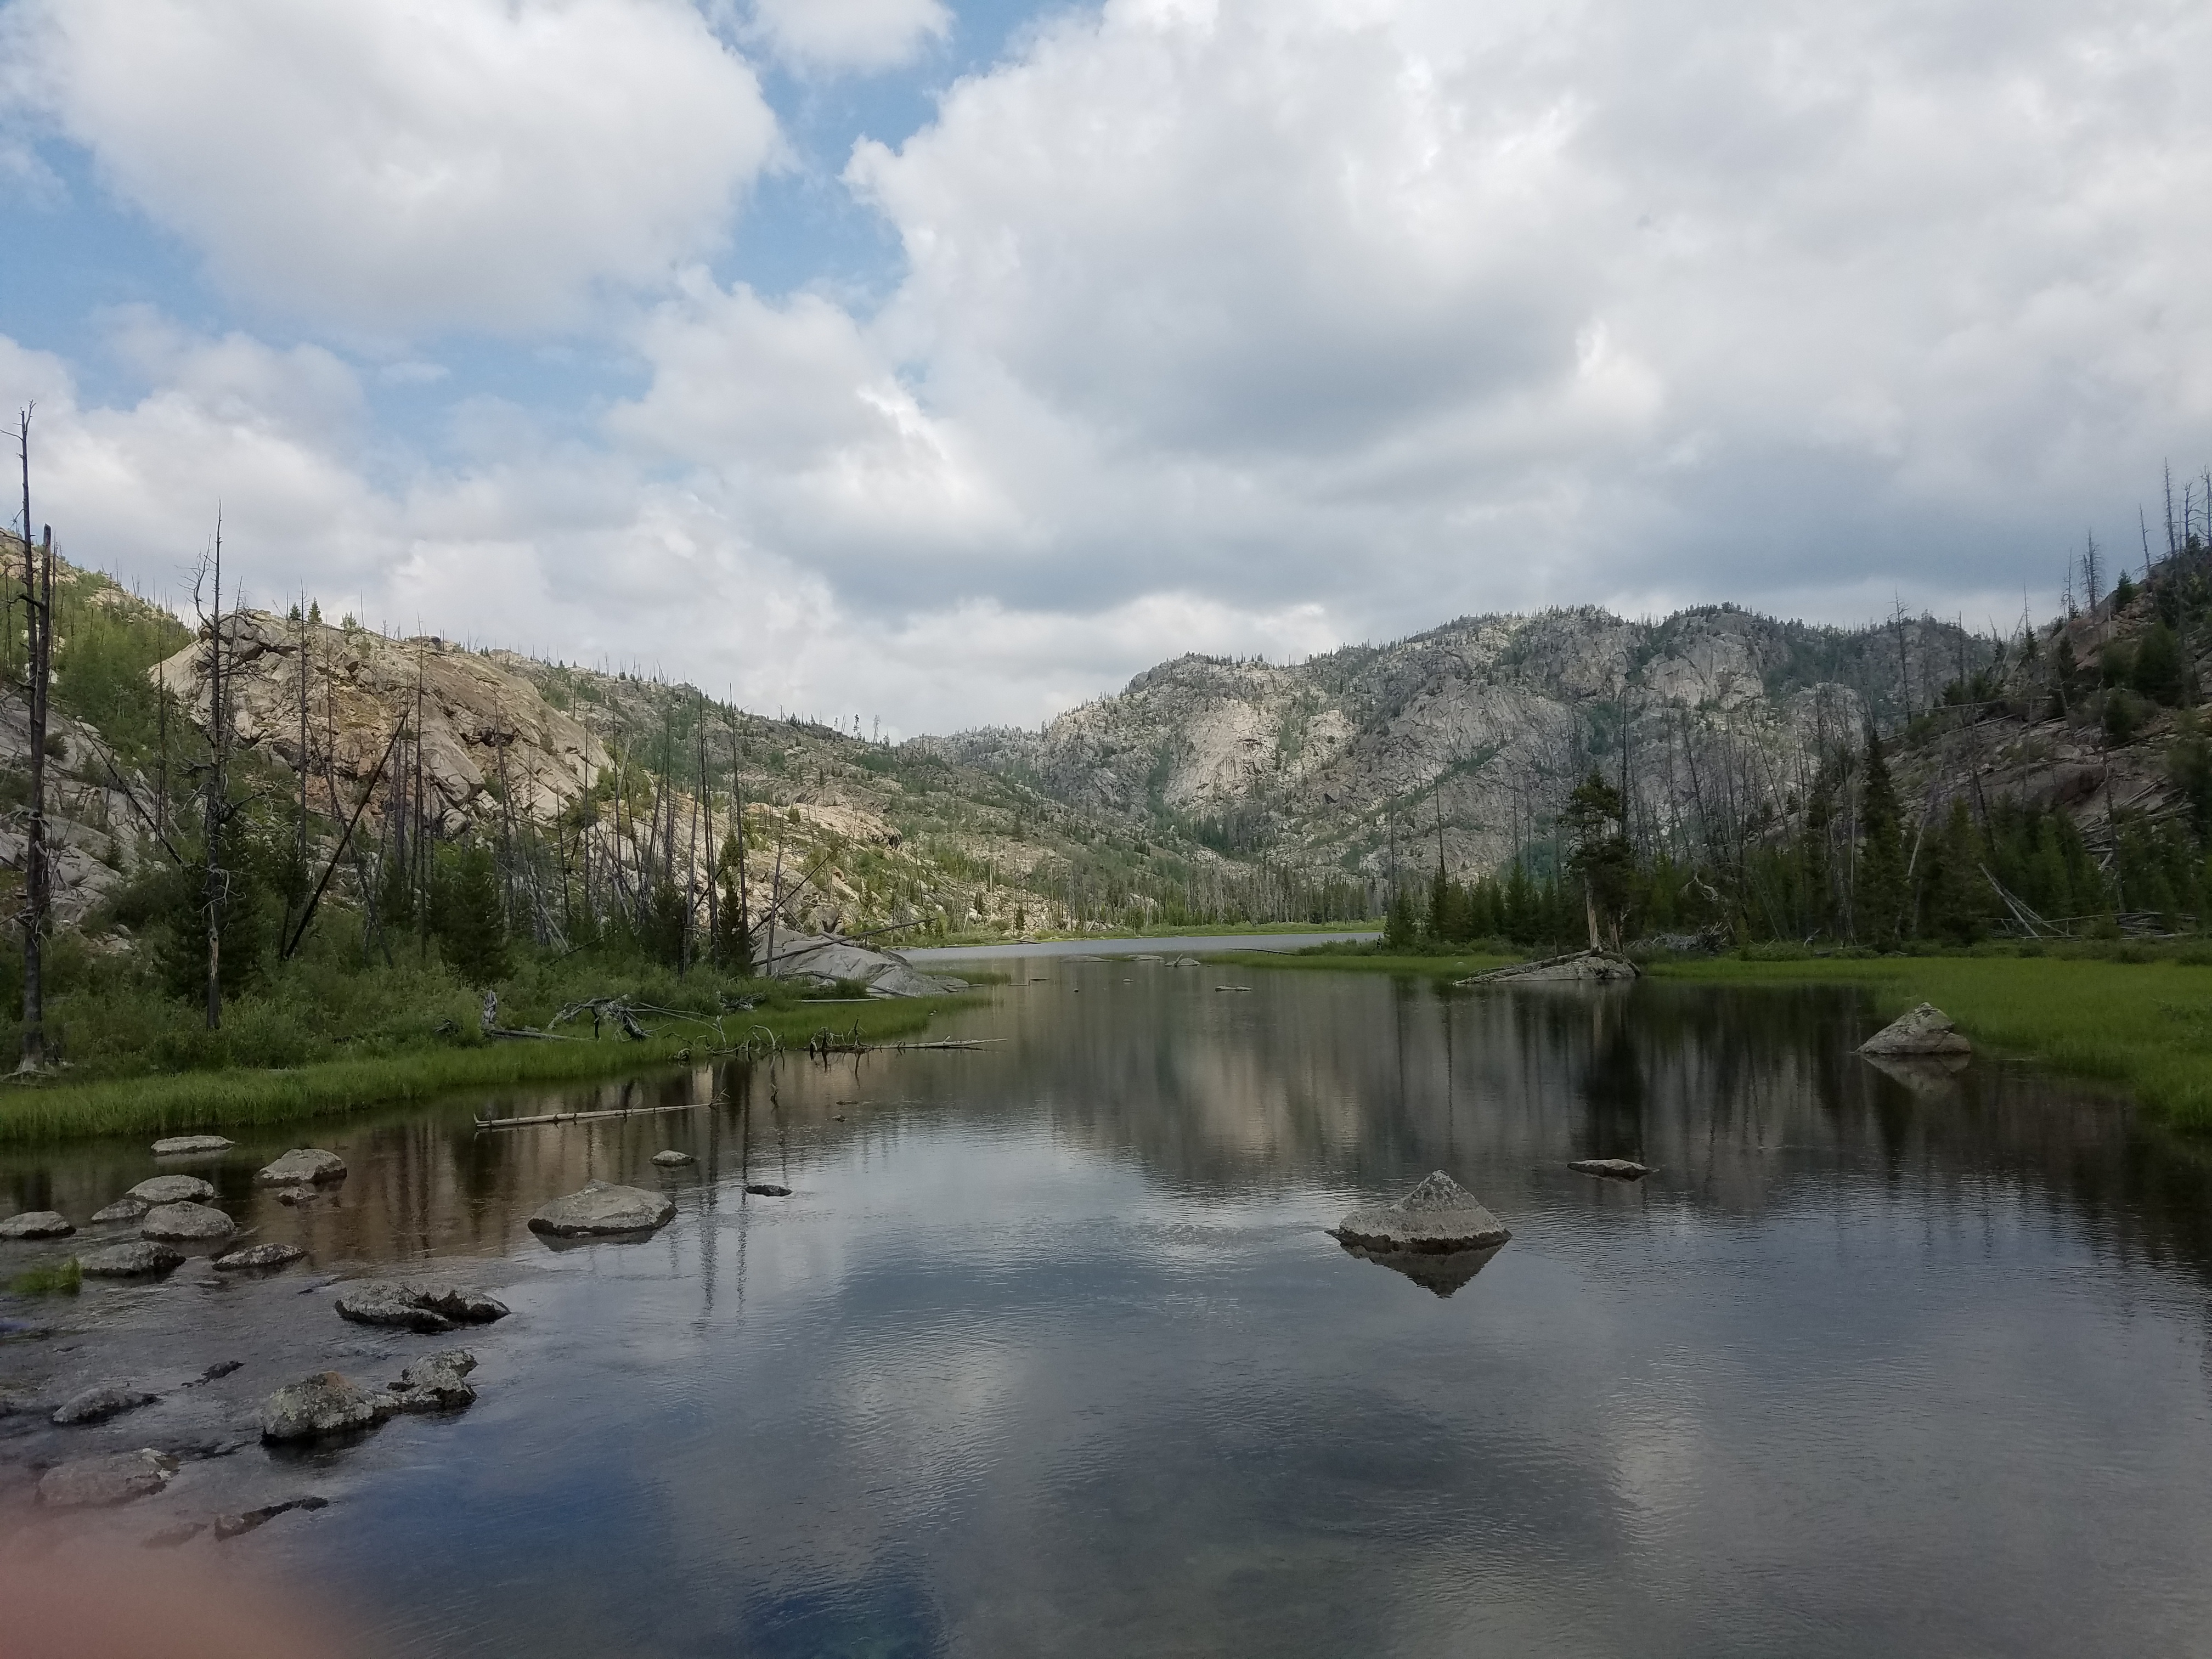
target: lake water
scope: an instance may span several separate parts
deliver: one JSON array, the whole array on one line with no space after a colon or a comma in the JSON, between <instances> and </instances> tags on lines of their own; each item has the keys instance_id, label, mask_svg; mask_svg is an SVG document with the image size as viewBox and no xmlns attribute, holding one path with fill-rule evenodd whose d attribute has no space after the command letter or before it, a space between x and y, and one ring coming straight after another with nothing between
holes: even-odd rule
<instances>
[{"instance_id":1,"label":"lake water","mask_svg":"<svg viewBox=\"0 0 2212 1659\"><path fill-rule=\"evenodd\" d=\"M2197 1654L2212 1648L2212 1171L2115 1104L2004 1065L1894 1079L1850 1053L1873 1023L1855 995L1820 991L1459 992L1379 976L1036 959L939 1030L997 1039L987 1049L795 1061L603 1089L505 1097L309 1130L353 1166L338 1195L295 1212L252 1192L251 1171L299 1136L251 1139L214 1169L240 1221L311 1249L313 1262L254 1284L226 1284L196 1261L155 1286L93 1285L73 1302L0 1296L0 1314L53 1322L53 1335L0 1340L0 1389L40 1395L125 1377L167 1389L161 1402L94 1429L0 1417L0 1550L19 1559L308 1492L332 1502L197 1553L321 1587L377 1656ZM480 1401L455 1418L407 1417L302 1457L242 1448L192 1460L160 1498L82 1520L28 1505L32 1463L111 1446L229 1447L270 1388L329 1365L379 1386L411 1357L461 1340L479 1357ZM1434 1168L1449 1170L1506 1220L1514 1240L1449 1296L1348 1253L1322 1231L1353 1204L1395 1197ZM514 1316L455 1339L346 1326L314 1279L400 1267L492 1289ZM523 1226L532 1207L595 1175L669 1189L678 1215L651 1242L550 1250ZM81 1218L153 1170L137 1144L0 1158L0 1212L51 1205ZM726 1104L650 1118L477 1133L472 1117L627 1098ZM1635 1187L1573 1175L1567 1159L1617 1153L1659 1166ZM669 1176L647 1161L666 1146L701 1160ZM229 1358L240 1370L189 1391L180 1382ZM8 1272L57 1247L6 1245Z\"/></svg>"}]
</instances>

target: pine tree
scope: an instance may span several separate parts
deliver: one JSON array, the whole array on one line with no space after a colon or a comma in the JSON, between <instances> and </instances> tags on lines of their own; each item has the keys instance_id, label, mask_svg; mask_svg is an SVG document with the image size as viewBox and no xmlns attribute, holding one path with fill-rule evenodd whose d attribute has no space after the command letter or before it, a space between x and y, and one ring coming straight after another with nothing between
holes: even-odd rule
<instances>
[{"instance_id":1,"label":"pine tree","mask_svg":"<svg viewBox=\"0 0 2212 1659\"><path fill-rule=\"evenodd\" d=\"M1980 874L1978 844L1964 799L1954 801L1942 833L1929 849L1919 909L1925 933L1960 945L1974 943L1985 932L1989 895L1986 883Z\"/></svg>"},{"instance_id":2,"label":"pine tree","mask_svg":"<svg viewBox=\"0 0 2212 1659\"><path fill-rule=\"evenodd\" d=\"M1879 949L1894 948L1900 936L1906 896L1901 814L1878 733L1869 726L1863 763L1859 864L1856 883L1856 910L1855 923L1858 941Z\"/></svg>"},{"instance_id":3,"label":"pine tree","mask_svg":"<svg viewBox=\"0 0 2212 1659\"><path fill-rule=\"evenodd\" d=\"M480 987L491 985L511 973L507 927L496 869L489 847L473 841L441 854L433 886L430 921L447 963L469 982Z\"/></svg>"},{"instance_id":4,"label":"pine tree","mask_svg":"<svg viewBox=\"0 0 2212 1659\"><path fill-rule=\"evenodd\" d=\"M2155 623L2143 635L2133 660L2131 679L2136 692L2167 707L2179 706L2186 700L2187 676L2177 636L2163 620Z\"/></svg>"}]
</instances>

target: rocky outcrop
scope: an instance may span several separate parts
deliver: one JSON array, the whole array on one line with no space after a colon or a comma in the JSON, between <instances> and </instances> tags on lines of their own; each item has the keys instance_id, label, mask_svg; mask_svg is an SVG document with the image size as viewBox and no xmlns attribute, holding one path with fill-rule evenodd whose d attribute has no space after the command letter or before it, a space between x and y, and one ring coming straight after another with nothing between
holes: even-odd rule
<instances>
[{"instance_id":1,"label":"rocky outcrop","mask_svg":"<svg viewBox=\"0 0 2212 1659\"><path fill-rule=\"evenodd\" d=\"M113 1507L160 1492L180 1467L178 1458L149 1448L64 1462L47 1470L39 1481L35 1498L43 1506L57 1509Z\"/></svg>"},{"instance_id":2,"label":"rocky outcrop","mask_svg":"<svg viewBox=\"0 0 2212 1659\"><path fill-rule=\"evenodd\" d=\"M921 973L896 953L872 949L832 936L778 937L775 955L763 964L770 975L826 986L841 981L862 985L872 997L908 997L945 994L968 988L965 980Z\"/></svg>"},{"instance_id":3,"label":"rocky outcrop","mask_svg":"<svg viewBox=\"0 0 2212 1659\"><path fill-rule=\"evenodd\" d=\"M1858 1051L1867 1055L1890 1058L1918 1058L1968 1054L1972 1046L1968 1039L1955 1030L1953 1022L1931 1005L1922 1003L1862 1043Z\"/></svg>"},{"instance_id":4,"label":"rocky outcrop","mask_svg":"<svg viewBox=\"0 0 2212 1659\"><path fill-rule=\"evenodd\" d=\"M1437 1253L1471 1250L1501 1245L1511 1237L1503 1223L1443 1171L1430 1174L1403 1198L1390 1204L1358 1208L1346 1214L1332 1232L1340 1241L1375 1251Z\"/></svg>"},{"instance_id":5,"label":"rocky outcrop","mask_svg":"<svg viewBox=\"0 0 2212 1659\"><path fill-rule=\"evenodd\" d=\"M365 1281L349 1287L334 1304L340 1316L356 1323L392 1327L433 1334L450 1331L463 1323L487 1323L506 1316L510 1311L504 1304L475 1289L396 1281Z\"/></svg>"},{"instance_id":6,"label":"rocky outcrop","mask_svg":"<svg viewBox=\"0 0 2212 1659\"><path fill-rule=\"evenodd\" d=\"M295 1187L324 1184L344 1180L348 1168L337 1155L324 1149L295 1147L258 1171L254 1180L258 1185L270 1187Z\"/></svg>"},{"instance_id":7,"label":"rocky outcrop","mask_svg":"<svg viewBox=\"0 0 2212 1659\"><path fill-rule=\"evenodd\" d=\"M69 1236L76 1231L74 1225L60 1212L36 1211L18 1213L0 1221L0 1240L34 1241Z\"/></svg>"},{"instance_id":8,"label":"rocky outcrop","mask_svg":"<svg viewBox=\"0 0 2212 1659\"><path fill-rule=\"evenodd\" d=\"M579 1191L546 1202L528 1218L528 1226L540 1234L561 1238L641 1236L659 1229L673 1217L677 1206L665 1195L626 1186L595 1181Z\"/></svg>"},{"instance_id":9,"label":"rocky outcrop","mask_svg":"<svg viewBox=\"0 0 2212 1659\"><path fill-rule=\"evenodd\" d=\"M141 1222L141 1237L150 1240L171 1242L210 1243L227 1238L236 1233L236 1224L227 1213L199 1203L185 1202L160 1205L149 1211Z\"/></svg>"},{"instance_id":10,"label":"rocky outcrop","mask_svg":"<svg viewBox=\"0 0 2212 1659\"><path fill-rule=\"evenodd\" d=\"M181 1175L167 1175L153 1177L141 1182L129 1190L127 1197L139 1201L149 1207L178 1203L204 1203L215 1198L217 1191L211 1183L198 1176Z\"/></svg>"},{"instance_id":11,"label":"rocky outcrop","mask_svg":"<svg viewBox=\"0 0 2212 1659\"><path fill-rule=\"evenodd\" d=\"M228 1139L218 1135L204 1134L166 1138L154 1143L150 1151L156 1157L178 1157L218 1153L230 1149L235 1144Z\"/></svg>"},{"instance_id":12,"label":"rocky outcrop","mask_svg":"<svg viewBox=\"0 0 2212 1659\"><path fill-rule=\"evenodd\" d=\"M183 1255L162 1243L143 1240L109 1246L86 1254L80 1258L80 1268L84 1276L97 1278L143 1278L166 1273L184 1261Z\"/></svg>"},{"instance_id":13,"label":"rocky outcrop","mask_svg":"<svg viewBox=\"0 0 2212 1659\"><path fill-rule=\"evenodd\" d=\"M389 1395L362 1389L336 1371L325 1371L277 1389L265 1399L260 1412L260 1437L270 1443L301 1441L373 1426L398 1409Z\"/></svg>"},{"instance_id":14,"label":"rocky outcrop","mask_svg":"<svg viewBox=\"0 0 2212 1659\"><path fill-rule=\"evenodd\" d=\"M1514 983L1590 984L1623 983L1638 978L1640 970L1626 957L1600 951L1583 951L1491 970L1455 982L1462 987Z\"/></svg>"}]
</instances>

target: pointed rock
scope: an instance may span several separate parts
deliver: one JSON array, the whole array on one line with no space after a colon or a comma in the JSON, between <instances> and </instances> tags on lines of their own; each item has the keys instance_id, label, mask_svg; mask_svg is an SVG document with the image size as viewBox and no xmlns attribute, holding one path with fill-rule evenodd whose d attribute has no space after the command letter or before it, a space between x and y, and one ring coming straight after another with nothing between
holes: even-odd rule
<instances>
[{"instance_id":1,"label":"pointed rock","mask_svg":"<svg viewBox=\"0 0 2212 1659\"><path fill-rule=\"evenodd\" d=\"M1443 1252L1474 1249L1504 1244L1511 1236L1503 1223L1448 1175L1437 1170L1395 1204L1358 1208L1345 1216L1333 1233L1340 1241L1378 1251Z\"/></svg>"},{"instance_id":2,"label":"pointed rock","mask_svg":"<svg viewBox=\"0 0 2212 1659\"><path fill-rule=\"evenodd\" d=\"M1953 1021L1932 1006L1923 1002L1860 1044L1858 1052L1872 1056L1905 1057L1966 1054L1971 1052L1971 1042L1955 1030Z\"/></svg>"}]
</instances>

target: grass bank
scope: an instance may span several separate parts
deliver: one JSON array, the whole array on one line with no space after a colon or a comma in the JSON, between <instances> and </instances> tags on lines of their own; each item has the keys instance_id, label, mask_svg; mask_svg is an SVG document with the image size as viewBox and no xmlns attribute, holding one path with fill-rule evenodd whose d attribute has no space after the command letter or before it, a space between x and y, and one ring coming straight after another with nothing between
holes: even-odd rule
<instances>
[{"instance_id":1,"label":"grass bank","mask_svg":"<svg viewBox=\"0 0 2212 1659\"><path fill-rule=\"evenodd\" d=\"M1685 958L1648 963L1647 971L1662 981L1743 987L1832 984L1863 987L1877 1017L1886 1019L1923 1000L1937 1006L1984 1048L2031 1059L2062 1073L2117 1085L2179 1129L2212 1133L2212 969L2197 951L2156 952L2126 947L2114 953L2066 956L1975 952L1911 957ZM1458 978L1498 965L1505 959L1494 955L1401 956L1324 951L1294 954L1241 953L1217 959L1259 968L1355 970Z\"/></svg>"}]
</instances>

